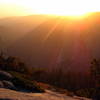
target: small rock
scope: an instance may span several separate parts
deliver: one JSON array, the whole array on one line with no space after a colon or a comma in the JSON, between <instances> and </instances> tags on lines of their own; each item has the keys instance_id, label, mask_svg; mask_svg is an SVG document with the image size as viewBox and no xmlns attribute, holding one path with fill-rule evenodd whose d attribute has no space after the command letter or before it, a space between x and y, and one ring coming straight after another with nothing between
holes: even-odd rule
<instances>
[{"instance_id":1,"label":"small rock","mask_svg":"<svg viewBox=\"0 0 100 100\"><path fill-rule=\"evenodd\" d=\"M0 88L4 88L4 84L0 81Z\"/></svg>"},{"instance_id":2,"label":"small rock","mask_svg":"<svg viewBox=\"0 0 100 100\"><path fill-rule=\"evenodd\" d=\"M16 88L12 82L6 81L5 80L3 81L4 87L5 88L16 90Z\"/></svg>"},{"instance_id":3,"label":"small rock","mask_svg":"<svg viewBox=\"0 0 100 100\"><path fill-rule=\"evenodd\" d=\"M7 72L3 71L0 70L0 80L12 80L13 78L13 76Z\"/></svg>"}]
</instances>

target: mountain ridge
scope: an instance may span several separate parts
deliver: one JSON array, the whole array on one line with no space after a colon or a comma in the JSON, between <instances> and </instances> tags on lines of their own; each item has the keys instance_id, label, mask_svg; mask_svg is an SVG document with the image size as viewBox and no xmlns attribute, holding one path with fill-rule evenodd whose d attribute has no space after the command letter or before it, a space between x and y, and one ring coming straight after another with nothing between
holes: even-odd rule
<instances>
[{"instance_id":1,"label":"mountain ridge","mask_svg":"<svg viewBox=\"0 0 100 100\"><path fill-rule=\"evenodd\" d=\"M65 66L68 66L67 63L73 62L73 65L69 65L72 66L76 65L77 66L80 64L80 69L82 66L82 63L89 63L89 61L93 58L99 58L99 49L100 51L99 45L100 41L99 41L100 23L99 25L100 19L99 20L100 13L93 13L90 15L88 15L92 17L86 17L86 18L81 20L69 19L70 18L55 16L57 17L51 16L53 17L47 16L47 19L42 16L43 18L44 19L40 22L38 19L39 23L35 28L31 25L31 30L30 29L23 35L19 38L8 46L8 53L11 55L15 56L19 56L26 60L30 60L29 61L30 66L41 66L46 67L55 66L59 66L65 62ZM76 55L76 48L80 49L79 50L79 54ZM80 56L83 56L79 62L78 61L79 58L80 60ZM28 24L23 29L27 28L28 25L30 27ZM86 60L85 57L85 52L87 55ZM32 20L33 16L31 16L30 21ZM75 60L76 58L76 61L72 61L73 58ZM76 69L73 66L71 69ZM34 19L33 21L35 23L36 23ZM81 69L79 70L83 70L84 68L83 66L83 69ZM24 25L22 22L22 26ZM86 66L85 70L87 70ZM90 65L85 64L88 66ZM82 61L85 60L85 62ZM36 17L38 20L37 16ZM79 67L78 67L77 68L78 69Z\"/></svg>"}]
</instances>

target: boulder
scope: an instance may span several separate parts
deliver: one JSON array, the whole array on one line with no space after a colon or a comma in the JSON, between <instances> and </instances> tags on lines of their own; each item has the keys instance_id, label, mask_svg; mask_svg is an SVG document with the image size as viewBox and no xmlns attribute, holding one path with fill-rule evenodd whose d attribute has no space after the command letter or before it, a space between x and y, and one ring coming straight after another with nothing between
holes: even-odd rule
<instances>
[{"instance_id":1,"label":"boulder","mask_svg":"<svg viewBox=\"0 0 100 100\"><path fill-rule=\"evenodd\" d=\"M2 81L0 81L0 88L4 88L4 85Z\"/></svg>"},{"instance_id":2,"label":"boulder","mask_svg":"<svg viewBox=\"0 0 100 100\"><path fill-rule=\"evenodd\" d=\"M0 80L12 80L13 78L13 77L10 73L3 71L0 70Z\"/></svg>"},{"instance_id":3,"label":"boulder","mask_svg":"<svg viewBox=\"0 0 100 100\"><path fill-rule=\"evenodd\" d=\"M16 90L16 88L12 82L8 81L4 81L6 80L2 81L2 82L4 86L4 88L13 89L11 90Z\"/></svg>"}]
</instances>

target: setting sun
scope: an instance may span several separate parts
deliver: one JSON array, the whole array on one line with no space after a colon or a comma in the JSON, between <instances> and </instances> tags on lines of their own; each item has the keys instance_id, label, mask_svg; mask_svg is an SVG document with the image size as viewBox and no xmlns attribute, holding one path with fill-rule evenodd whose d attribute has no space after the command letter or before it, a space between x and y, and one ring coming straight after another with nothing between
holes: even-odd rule
<instances>
[{"instance_id":1,"label":"setting sun","mask_svg":"<svg viewBox=\"0 0 100 100\"><path fill-rule=\"evenodd\" d=\"M5 9L8 9L9 7L12 9L10 10L16 13L19 11L21 14L21 11L23 15L36 14L45 14L52 15L67 16L83 16L87 14L87 13L100 11L99 0L68 0L70 1L66 0L2 0L4 1L0 0L0 4L1 6L5 6ZM15 9L16 9L19 8L19 10L17 11L18 10L13 11Z\"/></svg>"},{"instance_id":2,"label":"setting sun","mask_svg":"<svg viewBox=\"0 0 100 100\"><path fill-rule=\"evenodd\" d=\"M24 6L27 6L25 7L30 8L31 13L32 11L41 14L49 14L65 16L81 16L87 13L94 11L98 11L100 7L99 6L96 0L94 1L96 2L89 0L69 0L71 1L63 0L40 0L42 1L38 0L36 1L30 0L30 3L25 2L27 3L25 4L24 2Z\"/></svg>"},{"instance_id":3,"label":"setting sun","mask_svg":"<svg viewBox=\"0 0 100 100\"><path fill-rule=\"evenodd\" d=\"M68 1L64 0L58 0L60 1L56 0L55 1L53 0L49 1L49 2L44 0L44 3L42 4L43 0L41 3L42 5L39 5L37 11L37 13L46 14L60 15L63 16L61 15L68 16L78 16L83 15L91 11L92 10L90 6L89 7L89 2L83 1L85 2L83 2L79 0L72 0ZM34 7L30 5L30 8L34 10Z\"/></svg>"}]
</instances>

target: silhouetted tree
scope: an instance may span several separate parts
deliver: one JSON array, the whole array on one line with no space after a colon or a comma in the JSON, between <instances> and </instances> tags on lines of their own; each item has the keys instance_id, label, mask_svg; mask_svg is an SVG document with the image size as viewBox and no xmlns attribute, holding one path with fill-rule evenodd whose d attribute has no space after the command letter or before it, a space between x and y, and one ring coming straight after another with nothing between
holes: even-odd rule
<instances>
[{"instance_id":1,"label":"silhouetted tree","mask_svg":"<svg viewBox=\"0 0 100 100\"><path fill-rule=\"evenodd\" d=\"M1 50L0 57L0 69L4 69L5 67L5 61L4 54Z\"/></svg>"},{"instance_id":2,"label":"silhouetted tree","mask_svg":"<svg viewBox=\"0 0 100 100\"><path fill-rule=\"evenodd\" d=\"M100 62L98 60L94 59L93 60L91 63L91 74L95 80L96 84L96 85L100 85Z\"/></svg>"},{"instance_id":3,"label":"silhouetted tree","mask_svg":"<svg viewBox=\"0 0 100 100\"><path fill-rule=\"evenodd\" d=\"M91 63L91 74L93 77L95 81L95 87L96 91L94 95L93 96L94 100L100 100L100 62L96 59L94 59Z\"/></svg>"}]
</instances>

